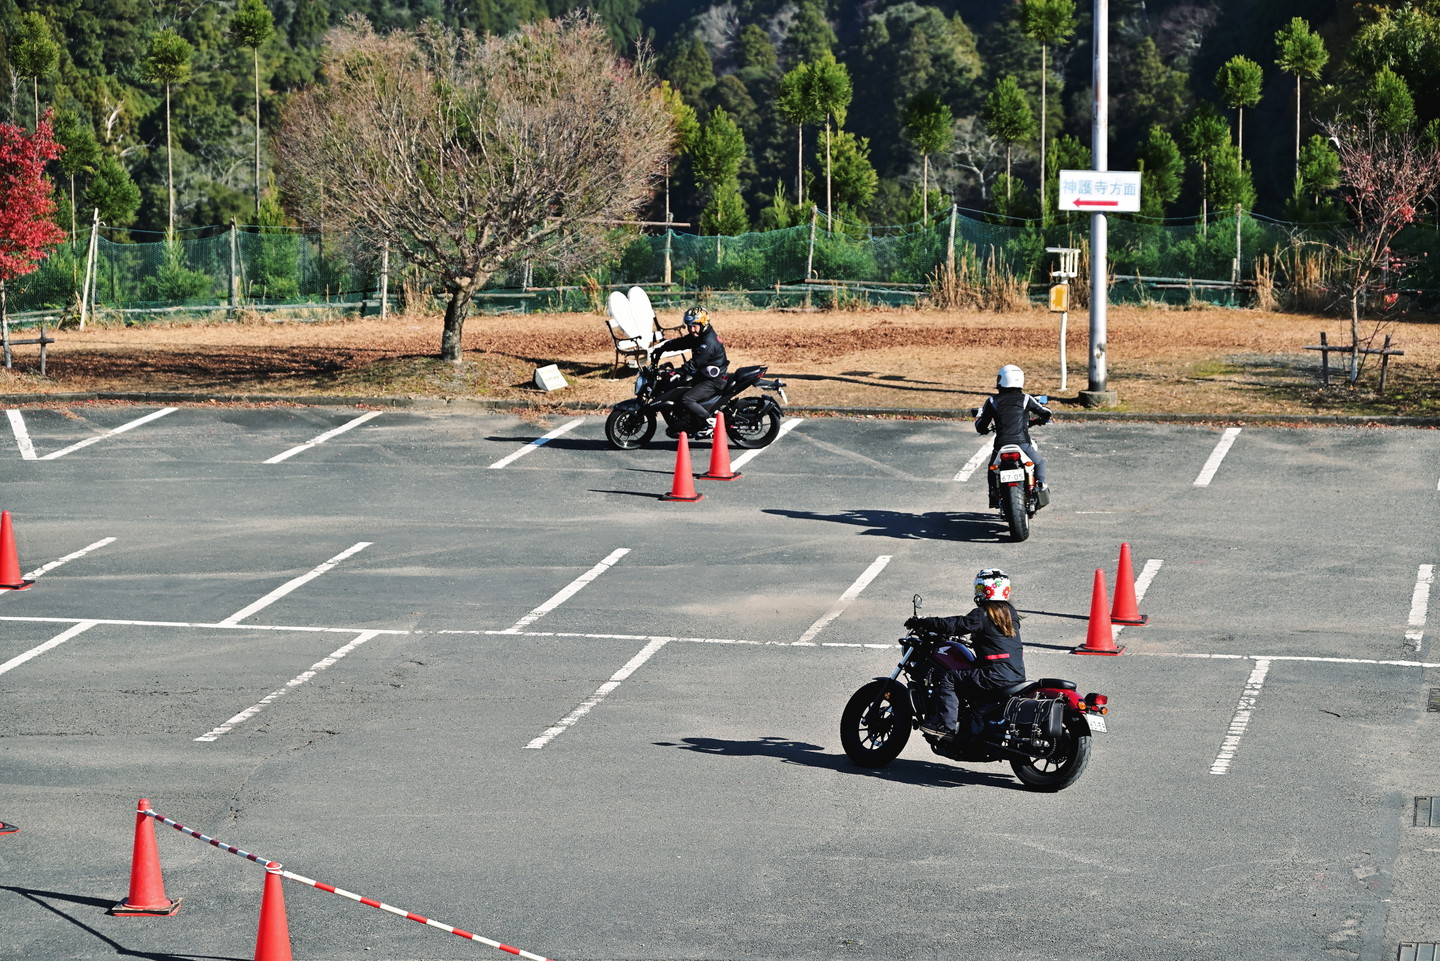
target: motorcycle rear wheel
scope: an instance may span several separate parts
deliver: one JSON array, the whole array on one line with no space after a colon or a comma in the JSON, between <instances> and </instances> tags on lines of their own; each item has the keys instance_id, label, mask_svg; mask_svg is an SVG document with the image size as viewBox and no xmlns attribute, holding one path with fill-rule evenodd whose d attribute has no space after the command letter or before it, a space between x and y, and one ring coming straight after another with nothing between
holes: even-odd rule
<instances>
[{"instance_id":1,"label":"motorcycle rear wheel","mask_svg":"<svg viewBox=\"0 0 1440 961\"><path fill-rule=\"evenodd\" d=\"M1030 534L1029 517L1026 508L1026 494L1024 488L1016 484L1003 488L1001 499L1001 509L1010 530L1012 540L1017 542L1026 540Z\"/></svg>"},{"instance_id":2,"label":"motorcycle rear wheel","mask_svg":"<svg viewBox=\"0 0 1440 961\"><path fill-rule=\"evenodd\" d=\"M1086 730L1079 730L1078 726L1067 723L1054 756L1026 761L1011 760L1011 765L1016 777L1028 787L1041 792L1057 792L1073 784L1082 775L1090 760L1092 735Z\"/></svg>"},{"instance_id":3,"label":"motorcycle rear wheel","mask_svg":"<svg viewBox=\"0 0 1440 961\"><path fill-rule=\"evenodd\" d=\"M911 714L908 703L901 695L901 686L889 680L877 680L864 685L852 695L841 714L841 741L845 752L856 765L867 768L878 768L893 761L905 747L911 731Z\"/></svg>"},{"instance_id":4,"label":"motorcycle rear wheel","mask_svg":"<svg viewBox=\"0 0 1440 961\"><path fill-rule=\"evenodd\" d=\"M729 440L738 447L746 449L762 448L769 445L778 435L781 426L780 419L773 406L766 404L762 399L753 397L739 400L726 416L726 430Z\"/></svg>"},{"instance_id":5,"label":"motorcycle rear wheel","mask_svg":"<svg viewBox=\"0 0 1440 961\"><path fill-rule=\"evenodd\" d=\"M615 449L628 450L636 449L649 442L656 430L656 419L654 414L633 410L613 409L606 421L605 430L607 440Z\"/></svg>"}]
</instances>

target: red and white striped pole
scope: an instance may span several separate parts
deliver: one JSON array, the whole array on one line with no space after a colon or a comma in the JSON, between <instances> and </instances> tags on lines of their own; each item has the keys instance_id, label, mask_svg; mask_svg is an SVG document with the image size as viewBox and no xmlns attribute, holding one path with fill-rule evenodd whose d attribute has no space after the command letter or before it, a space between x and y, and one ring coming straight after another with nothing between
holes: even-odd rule
<instances>
[{"instance_id":1,"label":"red and white striped pole","mask_svg":"<svg viewBox=\"0 0 1440 961\"><path fill-rule=\"evenodd\" d=\"M409 911L386 904L286 870L278 863L267 858L252 854L196 831L148 809L141 813L175 829L220 849L265 866L267 871L330 893L336 894L352 900L449 933L456 936L482 943L502 951L533 961L550 961L542 956L528 952L440 922Z\"/></svg>"}]
</instances>

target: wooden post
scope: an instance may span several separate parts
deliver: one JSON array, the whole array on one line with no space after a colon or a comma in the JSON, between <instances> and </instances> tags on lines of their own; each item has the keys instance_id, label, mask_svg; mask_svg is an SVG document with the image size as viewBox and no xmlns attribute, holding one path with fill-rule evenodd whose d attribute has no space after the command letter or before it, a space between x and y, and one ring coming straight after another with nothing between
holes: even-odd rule
<instances>
[{"instance_id":1,"label":"wooden post","mask_svg":"<svg viewBox=\"0 0 1440 961\"><path fill-rule=\"evenodd\" d=\"M236 320L239 304L239 279L237 266L238 254L237 225L235 220L232 216L229 234L230 259L229 264L229 319Z\"/></svg>"},{"instance_id":2,"label":"wooden post","mask_svg":"<svg viewBox=\"0 0 1440 961\"><path fill-rule=\"evenodd\" d=\"M94 276L98 229L98 206L93 212L91 236L87 251L87 263L82 291L80 315L78 327L83 330L87 319L92 282Z\"/></svg>"},{"instance_id":3,"label":"wooden post","mask_svg":"<svg viewBox=\"0 0 1440 961\"><path fill-rule=\"evenodd\" d=\"M1391 335L1386 334L1382 347L1382 356L1379 383L1379 393L1383 394L1385 391L1386 380L1390 355Z\"/></svg>"},{"instance_id":4,"label":"wooden post","mask_svg":"<svg viewBox=\"0 0 1440 961\"><path fill-rule=\"evenodd\" d=\"M1329 387L1329 372L1328 357L1329 351L1325 348L1328 344L1326 332L1322 331L1320 337L1322 364L1322 386Z\"/></svg>"},{"instance_id":5,"label":"wooden post","mask_svg":"<svg viewBox=\"0 0 1440 961\"><path fill-rule=\"evenodd\" d=\"M387 318L388 310L389 264L389 244L388 237L382 250L380 286L380 318L383 320Z\"/></svg>"},{"instance_id":6,"label":"wooden post","mask_svg":"<svg viewBox=\"0 0 1440 961\"><path fill-rule=\"evenodd\" d=\"M812 206L812 218L809 237L809 244L805 276L806 280L814 279L815 276L813 266L815 244L818 219L818 207Z\"/></svg>"},{"instance_id":7,"label":"wooden post","mask_svg":"<svg viewBox=\"0 0 1440 961\"><path fill-rule=\"evenodd\" d=\"M958 206L952 203L949 225L949 232L947 244L947 266L950 276L954 277L955 267L955 238L958 210Z\"/></svg>"}]
</instances>

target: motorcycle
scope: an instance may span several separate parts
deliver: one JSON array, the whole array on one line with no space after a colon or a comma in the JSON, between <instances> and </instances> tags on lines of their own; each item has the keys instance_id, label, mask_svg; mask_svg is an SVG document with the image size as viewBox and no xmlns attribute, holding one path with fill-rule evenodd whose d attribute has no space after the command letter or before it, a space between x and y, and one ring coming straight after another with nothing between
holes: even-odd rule
<instances>
[{"instance_id":1,"label":"motorcycle","mask_svg":"<svg viewBox=\"0 0 1440 961\"><path fill-rule=\"evenodd\" d=\"M934 754L959 762L1008 761L1016 777L1029 788L1042 792L1059 792L1079 779L1091 759L1091 734L1107 731L1108 697L1095 692L1079 696L1074 681L1048 677L1018 683L997 693L997 700L982 705L980 734L972 734L963 729L972 708L962 699L960 709L962 732L945 738L922 732ZM974 668L976 656L971 647L957 637L913 632L898 640L904 654L890 677L879 677L859 688L850 698L841 715L841 742L848 757L861 767L878 769L899 756L910 736L938 703L937 683L943 670ZM913 596L915 614L918 618L923 597Z\"/></svg>"},{"instance_id":2,"label":"motorcycle","mask_svg":"<svg viewBox=\"0 0 1440 961\"><path fill-rule=\"evenodd\" d=\"M652 363L637 370L633 397L617 403L608 416L605 427L607 441L617 450L632 450L648 443L654 435L659 419L663 418L670 437L689 430L690 412L678 403L678 397L667 396L683 384L678 370L670 363ZM769 395L740 397L751 386L778 393L781 401L787 401L783 382L778 379L763 380L768 366L757 365L740 367L729 375L722 393L704 405L710 413L723 412L727 438L736 447L749 449L766 447L779 435L783 411L779 403ZM704 436L703 430L693 436Z\"/></svg>"},{"instance_id":3,"label":"motorcycle","mask_svg":"<svg viewBox=\"0 0 1440 961\"><path fill-rule=\"evenodd\" d=\"M1006 520L1013 541L1025 541L1030 533L1030 522L1039 509L1049 505L1049 491L1039 489L1036 482L1034 463L1019 445L1004 445L993 453L988 472L989 507L999 509ZM1045 422L1033 418L1028 422L1031 428L1042 426ZM1041 395L1034 398L1043 405L1048 403L1048 396ZM979 417L981 408L972 408L972 416Z\"/></svg>"}]
</instances>

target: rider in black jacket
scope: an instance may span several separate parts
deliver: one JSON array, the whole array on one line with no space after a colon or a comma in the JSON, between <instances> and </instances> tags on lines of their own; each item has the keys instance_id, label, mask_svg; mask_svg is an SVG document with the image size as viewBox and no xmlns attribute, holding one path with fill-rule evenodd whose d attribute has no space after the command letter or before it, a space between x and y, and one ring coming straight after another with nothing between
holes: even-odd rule
<instances>
[{"instance_id":1,"label":"rider in black jacket","mask_svg":"<svg viewBox=\"0 0 1440 961\"><path fill-rule=\"evenodd\" d=\"M728 376L728 360L724 346L714 328L710 325L707 311L698 305L686 309L683 321L688 333L678 338L660 342L651 348L651 353L690 351L692 356L681 367L682 386L667 395L672 402L682 405L692 416L692 425L697 431L713 429L716 418L704 405L719 396L724 390Z\"/></svg>"},{"instance_id":2,"label":"rider in black jacket","mask_svg":"<svg viewBox=\"0 0 1440 961\"><path fill-rule=\"evenodd\" d=\"M1024 371L1014 364L1001 367L997 375L997 392L986 400L975 420L977 433L986 434L993 430L996 435L993 449L1012 444L1018 445L1034 463L1036 482L1041 490L1048 490L1045 463L1029 434L1029 422L1033 419L1039 424L1047 423L1053 416L1052 411L1024 392Z\"/></svg>"},{"instance_id":3,"label":"rider in black jacket","mask_svg":"<svg viewBox=\"0 0 1440 961\"><path fill-rule=\"evenodd\" d=\"M1007 574L1000 569L983 569L974 579L974 595L977 606L966 615L950 617L916 617L905 621L907 629L950 635L969 634L977 665L973 668L945 670L936 684L939 697L936 713L921 724L921 731L940 737L953 736L957 731L959 701L962 693L970 704L976 707L996 699L995 692L1026 679L1018 613L1009 601L1011 583ZM969 719L971 734L977 729L979 710Z\"/></svg>"}]
</instances>

